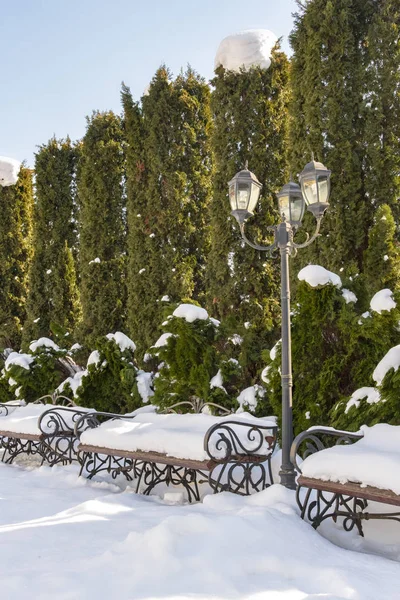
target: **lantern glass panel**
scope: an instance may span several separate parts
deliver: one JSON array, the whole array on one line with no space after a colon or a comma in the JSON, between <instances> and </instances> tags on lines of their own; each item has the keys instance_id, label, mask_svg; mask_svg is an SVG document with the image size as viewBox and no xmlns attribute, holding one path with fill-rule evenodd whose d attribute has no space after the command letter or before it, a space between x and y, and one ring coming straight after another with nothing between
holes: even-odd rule
<instances>
[{"instance_id":1,"label":"lantern glass panel","mask_svg":"<svg viewBox=\"0 0 400 600\"><path fill-rule=\"evenodd\" d=\"M325 176L318 177L319 200L319 202L326 203L328 202L329 194L329 178L327 175L323 175Z\"/></svg>"},{"instance_id":2,"label":"lantern glass panel","mask_svg":"<svg viewBox=\"0 0 400 600\"><path fill-rule=\"evenodd\" d=\"M241 182L239 181L237 185L237 209L247 210L249 205L251 190L251 182Z\"/></svg>"},{"instance_id":3,"label":"lantern glass panel","mask_svg":"<svg viewBox=\"0 0 400 600\"><path fill-rule=\"evenodd\" d=\"M283 217L284 214L286 220L290 222L290 206L289 197L290 196L286 195L284 196L280 196L278 200L279 202L279 207L280 213Z\"/></svg>"},{"instance_id":4,"label":"lantern glass panel","mask_svg":"<svg viewBox=\"0 0 400 600\"><path fill-rule=\"evenodd\" d=\"M229 198L232 211L237 209L236 200L236 183L234 182L230 184L229 189Z\"/></svg>"},{"instance_id":5,"label":"lantern glass panel","mask_svg":"<svg viewBox=\"0 0 400 600\"><path fill-rule=\"evenodd\" d=\"M316 183L315 177L311 177L306 179L303 179L302 184L302 189L305 200L308 206L316 203L319 201L318 198L317 184Z\"/></svg>"},{"instance_id":6,"label":"lantern glass panel","mask_svg":"<svg viewBox=\"0 0 400 600\"><path fill-rule=\"evenodd\" d=\"M297 197L292 199L291 210L291 221L294 222L301 222L303 216L304 208L304 202L302 198L301 197Z\"/></svg>"},{"instance_id":7,"label":"lantern glass panel","mask_svg":"<svg viewBox=\"0 0 400 600\"><path fill-rule=\"evenodd\" d=\"M253 182L252 186L249 205L247 210L251 213L253 213L256 207L259 197L261 189L259 186L254 183Z\"/></svg>"}]
</instances>

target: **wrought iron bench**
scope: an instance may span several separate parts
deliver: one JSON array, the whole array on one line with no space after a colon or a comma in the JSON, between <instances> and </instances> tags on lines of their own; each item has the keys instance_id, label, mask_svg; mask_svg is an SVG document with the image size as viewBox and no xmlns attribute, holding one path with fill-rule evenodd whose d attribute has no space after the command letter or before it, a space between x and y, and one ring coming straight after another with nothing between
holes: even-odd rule
<instances>
[{"instance_id":1,"label":"wrought iron bench","mask_svg":"<svg viewBox=\"0 0 400 600\"><path fill-rule=\"evenodd\" d=\"M101 424L112 421L125 422L139 420L137 415L124 416L107 413L93 413L84 415L76 422L75 431L80 440L78 449L81 460L81 474L85 473L90 479L102 472L108 472L114 480L118 475L123 474L128 481L135 481L135 492L147 495L157 486L162 483L168 486L183 486L189 502L200 500L199 484L208 482L214 493L221 491L229 491L243 495L258 491L273 483L270 459L276 444L276 425L268 422L255 424L226 416L226 420L219 420L206 431L202 441L205 459L200 460L192 456L189 448L185 458L170 455L165 453L140 449L136 447L126 449L109 447L106 442L95 445L85 441L85 432L101 427L96 433L96 439L102 440Z\"/></svg>"},{"instance_id":2,"label":"wrought iron bench","mask_svg":"<svg viewBox=\"0 0 400 600\"><path fill-rule=\"evenodd\" d=\"M78 462L77 451L78 442L75 436L74 429L76 421L88 410L76 406L73 401L66 397L57 395L58 396L45 396L30 405L0 404L0 447L3 451L1 461L10 464L22 454L41 457L41 464L46 463L52 466L56 464L67 464L73 462ZM26 414L31 422L28 427L18 422L19 415L26 418ZM52 404L45 403L50 399ZM25 410L25 414L20 412ZM37 407L37 411L33 410Z\"/></svg>"},{"instance_id":3,"label":"wrought iron bench","mask_svg":"<svg viewBox=\"0 0 400 600\"><path fill-rule=\"evenodd\" d=\"M343 518L342 525L345 531L351 531L356 527L359 534L363 536L363 521L374 519L390 519L400 522L400 512L367 512L368 503L373 502L396 506L400 506L400 496L391 490L367 486L353 482L342 483L303 476L301 466L297 463L299 454L305 459L312 454L322 451L334 445L352 444L363 438L362 434L321 427L322 428L313 428L298 435L294 440L291 451L291 459L300 474L297 480L296 500L301 512L301 518L309 521L316 530L324 520L333 519L335 523L339 518Z\"/></svg>"}]
</instances>

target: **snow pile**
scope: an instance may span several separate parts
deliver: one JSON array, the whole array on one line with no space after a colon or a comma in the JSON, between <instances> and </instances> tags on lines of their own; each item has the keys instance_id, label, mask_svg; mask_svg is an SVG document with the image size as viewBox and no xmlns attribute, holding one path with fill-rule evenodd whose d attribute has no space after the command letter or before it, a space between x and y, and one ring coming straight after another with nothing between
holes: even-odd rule
<instances>
[{"instance_id":1,"label":"snow pile","mask_svg":"<svg viewBox=\"0 0 400 600\"><path fill-rule=\"evenodd\" d=\"M346 405L345 414L347 414L351 407L354 406L358 408L361 400L366 399L367 404L372 404L376 403L380 401L380 396L379 392L376 388L370 387L362 387L354 392L349 400Z\"/></svg>"},{"instance_id":2,"label":"snow pile","mask_svg":"<svg viewBox=\"0 0 400 600\"><path fill-rule=\"evenodd\" d=\"M343 288L342 291L342 295L344 298L346 302L346 304L351 303L356 303L357 301L357 296L351 291L345 288Z\"/></svg>"},{"instance_id":3,"label":"snow pile","mask_svg":"<svg viewBox=\"0 0 400 600\"><path fill-rule=\"evenodd\" d=\"M77 397L79 388L81 387L83 378L88 375L88 370L84 370L77 373L72 377L71 376L67 378L60 384L56 390L60 394L63 392L68 383L72 391L75 398Z\"/></svg>"},{"instance_id":4,"label":"snow pile","mask_svg":"<svg viewBox=\"0 0 400 600\"><path fill-rule=\"evenodd\" d=\"M21 367L27 370L30 370L30 364L34 361L34 357L32 355L23 353L11 352L7 358L4 365L5 371L8 371L12 365L16 365Z\"/></svg>"},{"instance_id":5,"label":"snow pile","mask_svg":"<svg viewBox=\"0 0 400 600\"><path fill-rule=\"evenodd\" d=\"M329 284L331 284L340 289L342 286L341 278L336 274L328 270L321 266L317 265L309 265L300 270L298 274L298 279L301 281L305 281L312 287L323 286Z\"/></svg>"},{"instance_id":6,"label":"snow pile","mask_svg":"<svg viewBox=\"0 0 400 600\"><path fill-rule=\"evenodd\" d=\"M173 317L184 318L187 322L192 323L197 320L208 320L208 314L205 309L195 305L189 304L182 304L177 307L173 313Z\"/></svg>"},{"instance_id":7,"label":"snow pile","mask_svg":"<svg viewBox=\"0 0 400 600\"><path fill-rule=\"evenodd\" d=\"M162 334L152 347L155 348L160 348L166 346L170 337L175 337L174 334L168 332Z\"/></svg>"},{"instance_id":8,"label":"snow pile","mask_svg":"<svg viewBox=\"0 0 400 600\"><path fill-rule=\"evenodd\" d=\"M135 353L136 347L134 342L127 336L121 332L117 332L114 334L111 333L106 335L106 339L113 340L117 344L122 352L128 349Z\"/></svg>"},{"instance_id":9,"label":"snow pile","mask_svg":"<svg viewBox=\"0 0 400 600\"><path fill-rule=\"evenodd\" d=\"M223 39L218 48L214 63L215 70L221 65L227 70L238 72L242 69L249 70L254 67L259 67L263 69L268 69L271 64L271 57L272 51L278 39L274 33L266 29L254 29L243 31L229 36Z\"/></svg>"},{"instance_id":10,"label":"snow pile","mask_svg":"<svg viewBox=\"0 0 400 600\"><path fill-rule=\"evenodd\" d=\"M153 391L151 386L152 382L152 373L147 372L143 371L138 371L136 378L138 390L141 397L143 403L148 403L150 398L154 395L154 391Z\"/></svg>"},{"instance_id":11,"label":"snow pile","mask_svg":"<svg viewBox=\"0 0 400 600\"><path fill-rule=\"evenodd\" d=\"M263 387L256 384L245 389L241 391L241 392L237 398L237 402L239 403L240 407L235 413L243 413L246 409L252 412L256 410L259 398L265 396L265 391Z\"/></svg>"},{"instance_id":12,"label":"snow pile","mask_svg":"<svg viewBox=\"0 0 400 600\"><path fill-rule=\"evenodd\" d=\"M21 163L17 160L5 157L0 157L0 186L6 187L17 184L18 176L21 167Z\"/></svg>"},{"instance_id":13,"label":"snow pile","mask_svg":"<svg viewBox=\"0 0 400 600\"><path fill-rule=\"evenodd\" d=\"M10 414L4 417L1 417L1 430L13 432L20 434L29 434L38 435L41 433L38 425L38 419L45 411L50 409L53 405L46 405L29 403L25 406L18 407Z\"/></svg>"},{"instance_id":14,"label":"snow pile","mask_svg":"<svg viewBox=\"0 0 400 600\"><path fill-rule=\"evenodd\" d=\"M60 351L59 347L55 342L48 338L44 337L37 339L30 344L29 349L31 352L35 352L38 348L46 347L44 348L50 348L56 351Z\"/></svg>"},{"instance_id":15,"label":"snow pile","mask_svg":"<svg viewBox=\"0 0 400 600\"><path fill-rule=\"evenodd\" d=\"M210 383L210 387L211 389L215 388L219 388L223 390L226 394L226 391L223 385L223 381L222 374L221 370L219 369L216 375L211 378Z\"/></svg>"},{"instance_id":16,"label":"snow pile","mask_svg":"<svg viewBox=\"0 0 400 600\"><path fill-rule=\"evenodd\" d=\"M81 443L121 450L158 452L172 457L196 460L208 460L209 456L204 448L204 437L209 428L218 423L232 420L232 417L217 417L204 414L183 415L171 414L139 414L132 420L121 419L108 421L96 428L85 431L81 436ZM255 418L246 412L233 418L246 424L264 426L273 426L275 423ZM243 440L245 446L249 446L247 435L249 430L246 426L233 426L239 439ZM210 441L216 456L224 456L224 448L216 445L220 438L216 436L215 440ZM269 446L265 441L259 453L269 454ZM254 436L254 447L258 446L259 440L258 436Z\"/></svg>"},{"instance_id":17,"label":"snow pile","mask_svg":"<svg viewBox=\"0 0 400 600\"><path fill-rule=\"evenodd\" d=\"M396 303L393 298L393 292L389 289L382 289L373 296L370 303L370 308L374 311L380 314L384 311L390 311L396 307Z\"/></svg>"},{"instance_id":18,"label":"snow pile","mask_svg":"<svg viewBox=\"0 0 400 600\"><path fill-rule=\"evenodd\" d=\"M400 345L392 347L378 364L373 373L373 378L375 382L379 385L381 384L387 372L392 368L393 368L396 372L400 365Z\"/></svg>"},{"instance_id":19,"label":"snow pile","mask_svg":"<svg viewBox=\"0 0 400 600\"><path fill-rule=\"evenodd\" d=\"M272 361L276 359L277 353L278 348L280 347L281 343L282 340L278 340L278 341L273 347L270 351L270 357Z\"/></svg>"},{"instance_id":20,"label":"snow pile","mask_svg":"<svg viewBox=\"0 0 400 600\"><path fill-rule=\"evenodd\" d=\"M89 264L96 264L101 263L101 259L98 257L96 257L96 258L90 261L89 260Z\"/></svg>"},{"instance_id":21,"label":"snow pile","mask_svg":"<svg viewBox=\"0 0 400 600\"><path fill-rule=\"evenodd\" d=\"M95 350L93 351L92 351L88 358L87 363L87 367L88 367L92 364L97 365L100 361L100 355L99 351Z\"/></svg>"},{"instance_id":22,"label":"snow pile","mask_svg":"<svg viewBox=\"0 0 400 600\"><path fill-rule=\"evenodd\" d=\"M303 476L342 483L351 482L359 483L365 486L370 486L378 488L391 490L400 495L400 426L394 426L386 424L378 424L371 427L365 425L360 428L365 437L353 444L333 447L315 453L305 459L301 467Z\"/></svg>"}]
</instances>

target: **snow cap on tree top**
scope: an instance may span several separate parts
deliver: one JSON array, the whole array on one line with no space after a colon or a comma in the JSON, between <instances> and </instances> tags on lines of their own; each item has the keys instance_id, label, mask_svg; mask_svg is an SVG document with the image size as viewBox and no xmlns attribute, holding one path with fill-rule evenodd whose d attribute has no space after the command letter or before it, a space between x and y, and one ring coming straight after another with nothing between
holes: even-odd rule
<instances>
[{"instance_id":1,"label":"snow cap on tree top","mask_svg":"<svg viewBox=\"0 0 400 600\"><path fill-rule=\"evenodd\" d=\"M253 67L259 67L263 69L268 69L271 64L271 56L272 50L278 40L274 33L266 29L254 29L247 30L228 36L221 41L216 54L214 65L215 70L221 65L227 70L239 72L241 68L247 70Z\"/></svg>"},{"instance_id":2,"label":"snow cap on tree top","mask_svg":"<svg viewBox=\"0 0 400 600\"><path fill-rule=\"evenodd\" d=\"M187 322L191 323L197 320L207 320L209 317L207 312L205 309L195 305L189 304L180 304L173 313L173 317L184 318Z\"/></svg>"},{"instance_id":3,"label":"snow cap on tree top","mask_svg":"<svg viewBox=\"0 0 400 600\"><path fill-rule=\"evenodd\" d=\"M21 167L21 163L14 159L0 156L0 186L6 187L8 186L15 185L17 181L19 172Z\"/></svg>"},{"instance_id":4,"label":"snow cap on tree top","mask_svg":"<svg viewBox=\"0 0 400 600\"><path fill-rule=\"evenodd\" d=\"M340 277L336 274L328 270L321 266L317 265L309 265L300 270L298 274L298 279L301 281L305 281L312 287L323 286L329 284L331 284L340 289L342 287L342 283Z\"/></svg>"}]
</instances>

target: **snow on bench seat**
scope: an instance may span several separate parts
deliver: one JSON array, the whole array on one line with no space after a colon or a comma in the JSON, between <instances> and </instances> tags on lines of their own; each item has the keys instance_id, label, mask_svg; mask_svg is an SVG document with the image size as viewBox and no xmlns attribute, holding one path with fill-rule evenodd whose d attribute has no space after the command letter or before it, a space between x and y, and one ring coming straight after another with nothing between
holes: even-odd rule
<instances>
[{"instance_id":1,"label":"snow on bench seat","mask_svg":"<svg viewBox=\"0 0 400 600\"><path fill-rule=\"evenodd\" d=\"M384 424L378 424L371 427L365 426L360 427L364 437L353 444L337 446L322 450L307 457L301 465L302 478L332 482L344 484L348 482L359 484L362 488L368 486L384 490L388 490L400 495L400 426L395 426Z\"/></svg>"},{"instance_id":2,"label":"snow on bench seat","mask_svg":"<svg viewBox=\"0 0 400 600\"><path fill-rule=\"evenodd\" d=\"M44 424L42 432L39 427L39 418L47 411L51 410L55 411L60 410L67 425L73 432L74 422L73 418L77 411L82 412L88 412L90 409L79 407L58 407L51 404L34 404L32 403L25 406L18 406L8 415L0 418L0 435L13 433L15 437L30 436L39 436L46 432L46 425ZM48 432L51 433L51 428Z\"/></svg>"},{"instance_id":3,"label":"snow on bench seat","mask_svg":"<svg viewBox=\"0 0 400 600\"><path fill-rule=\"evenodd\" d=\"M236 421L244 425L263 427L271 427L271 436L276 425L274 422L254 417L247 413L236 414L224 417L219 417L202 414L145 414L137 414L133 420L116 419L105 422L98 427L84 431L80 437L80 449L84 450L88 447L96 447L115 451L132 452L142 452L155 453L179 459L188 459L198 461L208 461L209 457L204 447L205 434L213 425ZM243 442L246 448L251 450L248 435L250 428L239 425L229 425ZM257 453L266 456L270 454L270 445L266 439ZM214 447L213 452L217 458L219 451L223 457L224 451ZM259 437L255 436L254 449L259 446Z\"/></svg>"}]
</instances>

